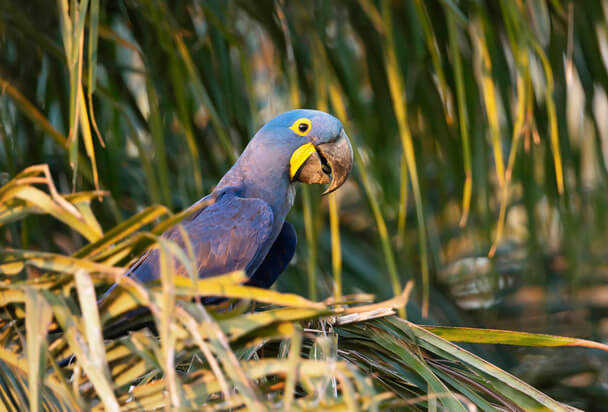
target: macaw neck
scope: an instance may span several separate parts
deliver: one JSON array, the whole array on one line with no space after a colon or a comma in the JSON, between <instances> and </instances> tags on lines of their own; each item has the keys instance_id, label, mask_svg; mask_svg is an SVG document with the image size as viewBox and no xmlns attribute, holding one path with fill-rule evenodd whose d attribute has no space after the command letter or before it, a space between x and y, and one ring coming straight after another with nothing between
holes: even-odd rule
<instances>
[{"instance_id":1,"label":"macaw neck","mask_svg":"<svg viewBox=\"0 0 608 412\"><path fill-rule=\"evenodd\" d=\"M272 147L263 147L264 151L252 141L229 171L224 176L218 184L216 190L228 187L238 187L243 197L264 199L271 207L276 219L282 222L293 205L295 190L294 183L290 182L288 173L289 155L280 150L272 150Z\"/></svg>"}]
</instances>

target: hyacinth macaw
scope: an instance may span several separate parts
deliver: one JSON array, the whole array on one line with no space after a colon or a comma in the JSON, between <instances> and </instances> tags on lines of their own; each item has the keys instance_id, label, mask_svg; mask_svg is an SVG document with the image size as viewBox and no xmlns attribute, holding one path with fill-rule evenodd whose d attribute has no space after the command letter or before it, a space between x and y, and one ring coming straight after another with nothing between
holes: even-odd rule
<instances>
[{"instance_id":1,"label":"hyacinth macaw","mask_svg":"<svg viewBox=\"0 0 608 412\"><path fill-rule=\"evenodd\" d=\"M334 191L344 183L351 171L353 158L352 147L341 123L337 118L320 111L299 109L284 113L271 120L256 133L233 166L223 177L212 192L198 202L213 202L207 207L194 213L181 223L187 234L196 258L199 278L205 278L239 270L244 270L249 279L247 285L265 288L270 287L292 259L296 246L296 234L294 228L285 219L294 202L296 182L311 184L329 184L324 194ZM127 274L143 283L158 280L160 276L159 253L157 249L152 249L136 262ZM175 228L168 230L163 236L184 246L182 231ZM187 276L184 268L175 262L176 272Z\"/></svg>"}]
</instances>

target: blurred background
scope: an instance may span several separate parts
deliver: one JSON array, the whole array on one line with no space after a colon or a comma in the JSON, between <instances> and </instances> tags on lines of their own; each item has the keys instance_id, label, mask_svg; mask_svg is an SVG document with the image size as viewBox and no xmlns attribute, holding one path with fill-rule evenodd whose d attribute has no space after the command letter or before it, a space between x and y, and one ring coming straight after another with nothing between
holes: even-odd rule
<instances>
[{"instance_id":1,"label":"blurred background","mask_svg":"<svg viewBox=\"0 0 608 412\"><path fill-rule=\"evenodd\" d=\"M407 280L415 279L414 296L407 308L408 318L418 323L519 330L608 341L608 1L531 0L527 1L436 0L244 1L90 0L91 19L65 19L68 2L0 0L0 184L5 183L27 166L46 162L61 193L98 188L108 193L92 206L105 231L151 204L162 204L174 211L180 211L211 191L261 125L283 111L299 107L322 109L340 117L358 152L353 176L334 198L320 198L321 188L300 188L290 219L300 237L296 257L275 288L320 300L337 293L368 292L383 300L401 291ZM558 399L588 410L602 410L608 402L608 356L589 349L541 349L470 345L466 347ZM20 222L0 228L0 246L71 253L86 243L82 237L48 216L31 216ZM339 219L339 233L330 231L332 219ZM83 36L73 37L71 24L77 25ZM87 110L74 111L76 100Z\"/></svg>"}]
</instances>

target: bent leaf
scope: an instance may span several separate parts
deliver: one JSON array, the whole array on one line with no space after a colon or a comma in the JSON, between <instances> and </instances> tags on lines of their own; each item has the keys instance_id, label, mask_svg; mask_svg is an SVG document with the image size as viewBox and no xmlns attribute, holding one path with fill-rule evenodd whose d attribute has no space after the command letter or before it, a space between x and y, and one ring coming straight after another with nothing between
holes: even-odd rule
<instances>
[{"instance_id":1,"label":"bent leaf","mask_svg":"<svg viewBox=\"0 0 608 412\"><path fill-rule=\"evenodd\" d=\"M504 330L455 327L427 326L421 326L425 329L445 339L453 342L484 343L514 345L524 346L547 347L573 346L593 348L608 351L608 346L597 342L582 339L560 336Z\"/></svg>"}]
</instances>

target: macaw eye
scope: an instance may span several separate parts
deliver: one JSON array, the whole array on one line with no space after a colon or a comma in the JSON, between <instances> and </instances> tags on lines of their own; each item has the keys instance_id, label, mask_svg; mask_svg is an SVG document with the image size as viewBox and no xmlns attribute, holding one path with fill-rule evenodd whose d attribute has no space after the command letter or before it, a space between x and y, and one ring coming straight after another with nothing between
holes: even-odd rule
<instances>
[{"instance_id":1,"label":"macaw eye","mask_svg":"<svg viewBox=\"0 0 608 412\"><path fill-rule=\"evenodd\" d=\"M301 118L297 120L289 127L295 133L301 136L306 136L309 132L311 128L311 123L310 119L305 118Z\"/></svg>"}]
</instances>

